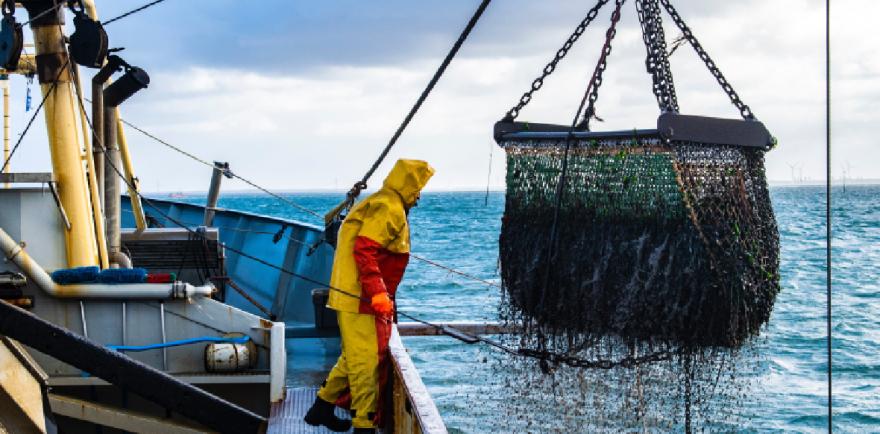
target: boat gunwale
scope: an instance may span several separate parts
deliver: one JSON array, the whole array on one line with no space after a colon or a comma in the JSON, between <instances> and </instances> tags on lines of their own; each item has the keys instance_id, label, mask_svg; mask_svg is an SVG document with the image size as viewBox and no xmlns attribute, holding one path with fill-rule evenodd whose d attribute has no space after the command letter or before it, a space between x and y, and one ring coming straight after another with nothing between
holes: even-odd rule
<instances>
[{"instance_id":1,"label":"boat gunwale","mask_svg":"<svg viewBox=\"0 0 880 434\"><path fill-rule=\"evenodd\" d=\"M260 220L266 220L278 223L283 223L289 225L294 225L319 232L323 232L325 230L317 225L292 219L261 214L248 211L244 211L233 209L219 207L215 208L217 213L228 213L240 215L253 218ZM201 205L166 199L162 199L146 198L149 202L176 205L188 208L205 209L206 205ZM122 197L130 201L130 197L125 193ZM150 208L149 204L144 208ZM132 212L129 208L128 212ZM202 226L200 225L192 225L195 226Z\"/></svg>"}]
</instances>

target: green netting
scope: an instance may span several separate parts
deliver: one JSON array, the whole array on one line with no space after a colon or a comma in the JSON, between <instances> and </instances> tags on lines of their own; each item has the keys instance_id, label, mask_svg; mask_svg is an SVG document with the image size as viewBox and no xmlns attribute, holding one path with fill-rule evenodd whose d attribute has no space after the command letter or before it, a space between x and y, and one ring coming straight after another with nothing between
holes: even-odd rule
<instances>
[{"instance_id":1,"label":"green netting","mask_svg":"<svg viewBox=\"0 0 880 434\"><path fill-rule=\"evenodd\" d=\"M768 319L778 289L778 236L763 169L763 151L753 148L695 143L663 143L653 138L580 141L573 144L568 159L567 180L563 186L554 247L549 245L565 143L561 140L504 142L507 153L507 200L500 242L502 279L509 301L508 318L544 341L540 347L574 353L603 337L614 336L628 342L666 342L681 346L737 346L756 333Z\"/></svg>"}]
</instances>

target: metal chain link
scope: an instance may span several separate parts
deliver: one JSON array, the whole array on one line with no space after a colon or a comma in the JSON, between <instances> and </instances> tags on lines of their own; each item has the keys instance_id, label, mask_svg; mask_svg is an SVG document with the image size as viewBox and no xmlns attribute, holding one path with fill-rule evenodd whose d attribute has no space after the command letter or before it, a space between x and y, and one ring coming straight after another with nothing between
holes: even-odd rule
<instances>
[{"instance_id":1,"label":"metal chain link","mask_svg":"<svg viewBox=\"0 0 880 434\"><path fill-rule=\"evenodd\" d=\"M612 13L610 26L606 32L606 39L602 49L602 53L597 64L588 88L588 106L585 111L583 119L578 126L589 131L589 123L592 118L596 117L595 110L595 104L598 98L598 92L603 80L603 74L607 66L607 59L610 55L612 51L612 42L617 32L616 26L619 21L621 16L620 12L625 0L615 0L616 6Z\"/></svg>"},{"instance_id":2,"label":"metal chain link","mask_svg":"<svg viewBox=\"0 0 880 434\"><path fill-rule=\"evenodd\" d=\"M650 3L653 10L652 12L654 19L656 35L656 52L659 57L660 64L664 78L667 83L667 90L669 97L669 102L671 107L675 112L679 112L679 107L675 85L668 54L665 33L663 26L661 14L659 5L656 0L651 0Z\"/></svg>"},{"instance_id":3,"label":"metal chain link","mask_svg":"<svg viewBox=\"0 0 880 434\"><path fill-rule=\"evenodd\" d=\"M646 63L646 68L652 77L653 86L652 90L656 97L661 111L678 111L677 100L668 61L666 45L656 0L637 0L636 4L640 24L642 28L642 33L647 52Z\"/></svg>"},{"instance_id":4,"label":"metal chain link","mask_svg":"<svg viewBox=\"0 0 880 434\"><path fill-rule=\"evenodd\" d=\"M517 104L508 111L503 120L506 121L512 121L516 119L523 108L531 101L533 93L539 90L543 85L544 80L555 71L557 64L566 56L568 52L577 41L597 15L600 10L609 0L598 0L597 4L591 8L586 16L580 23L562 46L556 53L554 57L543 69L541 75L532 82L530 89L523 94Z\"/></svg>"},{"instance_id":5,"label":"metal chain link","mask_svg":"<svg viewBox=\"0 0 880 434\"><path fill-rule=\"evenodd\" d=\"M645 364L653 363L670 360L681 352L670 350L663 350L657 351L641 356L633 355L624 357L616 360L608 359L587 359L567 354L543 350L538 350L526 348L521 348L517 352L521 355L549 362L558 365L565 365L576 368L595 369L609 370L618 367L628 368Z\"/></svg>"},{"instance_id":6,"label":"metal chain link","mask_svg":"<svg viewBox=\"0 0 880 434\"><path fill-rule=\"evenodd\" d=\"M676 10L671 4L669 0L659 0L690 44L726 93L735 107L739 110L742 117L747 120L754 120L755 117L748 105L743 102L711 58L694 35L691 30L683 20Z\"/></svg>"}]
</instances>

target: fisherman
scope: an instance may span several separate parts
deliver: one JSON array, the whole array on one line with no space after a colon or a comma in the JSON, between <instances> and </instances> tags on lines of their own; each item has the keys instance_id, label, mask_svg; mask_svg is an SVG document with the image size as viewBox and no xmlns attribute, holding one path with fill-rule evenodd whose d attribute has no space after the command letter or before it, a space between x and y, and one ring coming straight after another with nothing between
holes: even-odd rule
<instances>
[{"instance_id":1,"label":"fisherman","mask_svg":"<svg viewBox=\"0 0 880 434\"><path fill-rule=\"evenodd\" d=\"M434 169L425 161L399 159L386 178L381 189L356 205L345 219L339 231L330 284L328 307L336 311L342 343L342 353L317 394L316 400L304 418L305 422L313 426L322 425L335 432L346 432L353 424L355 433L374 433L381 423L383 395L389 372L388 345L394 313L394 296L408 263L410 248L410 236L407 218L410 209L416 205L420 197L420 192L434 173ZM350 408L352 421L337 418L333 413L337 405Z\"/></svg>"}]
</instances>

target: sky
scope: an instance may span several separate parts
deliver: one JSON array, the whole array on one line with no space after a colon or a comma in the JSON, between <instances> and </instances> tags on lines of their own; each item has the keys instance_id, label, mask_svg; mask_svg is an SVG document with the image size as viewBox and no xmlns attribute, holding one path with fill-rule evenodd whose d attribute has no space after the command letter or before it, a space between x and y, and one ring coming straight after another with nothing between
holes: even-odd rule
<instances>
[{"instance_id":1,"label":"sky","mask_svg":"<svg viewBox=\"0 0 880 434\"><path fill-rule=\"evenodd\" d=\"M256 3L227 0L170 0L107 26L111 47L125 47L120 56L150 73L151 85L122 105L124 119L206 160L228 161L235 172L273 190L346 189L364 174L400 123L478 5L479 0L262 0ZM438 171L427 188L437 190L502 188L504 184L504 152L491 140L492 126L516 102L595 1L495 0L490 6L430 97L378 171L372 184L374 188L397 158L427 159ZM768 177L773 181L824 180L824 2L817 0L673 0L675 6L744 101L780 142L766 157ZM880 148L871 130L880 120L880 62L874 19L880 7L876 0L849 0L832 5L832 86L833 178L880 178ZM644 66L644 52L633 0L626 2L596 109L604 123L594 123L593 129L653 128L659 113ZM520 120L565 124L570 122L596 61L613 5L611 1L520 116ZM211 170L131 130L127 132L137 175L145 191L206 191ZM682 46L671 58L682 113L737 118L737 111L689 46ZM24 139L12 165L13 171L50 171L42 113ZM25 112L26 79L11 79L12 136L15 141L34 111ZM97 1L101 18L113 17L147 1ZM668 40L680 35L667 15L663 15ZM239 181L227 181L224 189L249 190ZM33 107L39 102L39 87L32 84Z\"/></svg>"}]
</instances>

